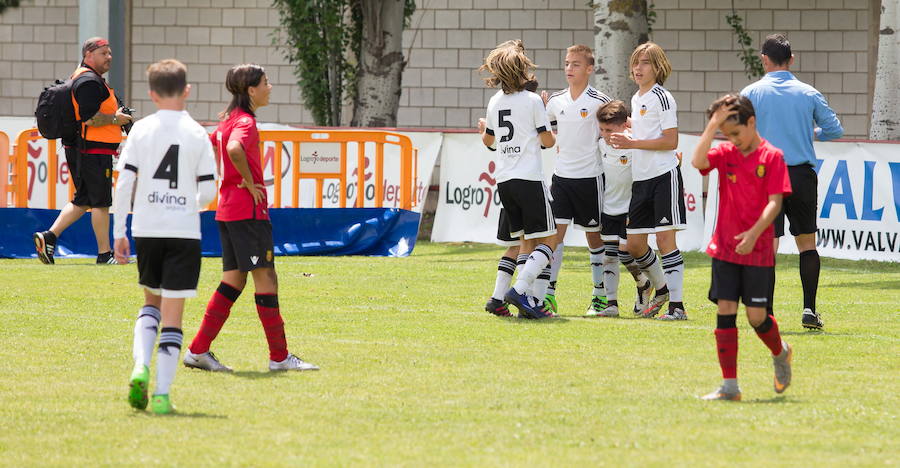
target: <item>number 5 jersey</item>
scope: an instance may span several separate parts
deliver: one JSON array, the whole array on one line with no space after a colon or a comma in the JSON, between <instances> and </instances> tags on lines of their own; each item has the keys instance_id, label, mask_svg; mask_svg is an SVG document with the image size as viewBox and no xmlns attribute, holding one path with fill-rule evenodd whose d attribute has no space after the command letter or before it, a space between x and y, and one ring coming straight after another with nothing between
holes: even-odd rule
<instances>
[{"instance_id":1,"label":"number 5 jersey","mask_svg":"<svg viewBox=\"0 0 900 468\"><path fill-rule=\"evenodd\" d=\"M541 156L541 146L538 135L542 132L551 130L550 123L540 96L529 91L524 91L508 94L498 91L489 101L486 118L486 133L495 136L495 145L497 153L497 162L496 181L501 182L513 179L543 181L543 174Z\"/></svg>"}]
</instances>

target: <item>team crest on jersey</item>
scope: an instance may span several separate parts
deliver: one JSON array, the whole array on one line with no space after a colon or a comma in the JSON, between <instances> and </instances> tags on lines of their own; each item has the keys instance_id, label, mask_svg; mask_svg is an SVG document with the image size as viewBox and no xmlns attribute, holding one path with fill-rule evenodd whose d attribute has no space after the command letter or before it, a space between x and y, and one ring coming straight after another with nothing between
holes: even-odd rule
<instances>
[{"instance_id":1,"label":"team crest on jersey","mask_svg":"<svg viewBox=\"0 0 900 468\"><path fill-rule=\"evenodd\" d=\"M730 182L735 183L736 183L736 174L734 173L726 173L726 177Z\"/></svg>"},{"instance_id":2,"label":"team crest on jersey","mask_svg":"<svg viewBox=\"0 0 900 468\"><path fill-rule=\"evenodd\" d=\"M759 164L756 169L756 174L759 178L763 178L765 176L766 170L764 165L763 164Z\"/></svg>"},{"instance_id":3,"label":"team crest on jersey","mask_svg":"<svg viewBox=\"0 0 900 468\"><path fill-rule=\"evenodd\" d=\"M647 111L647 109L646 105L642 105L639 111L640 115L643 116L644 116Z\"/></svg>"},{"instance_id":4,"label":"team crest on jersey","mask_svg":"<svg viewBox=\"0 0 900 468\"><path fill-rule=\"evenodd\" d=\"M619 161L622 165L626 165L628 162L628 158L626 155L622 155L619 157Z\"/></svg>"},{"instance_id":5,"label":"team crest on jersey","mask_svg":"<svg viewBox=\"0 0 900 468\"><path fill-rule=\"evenodd\" d=\"M580 110L580 114L582 118L586 118L587 117L589 113L588 109L584 108L583 108L581 109Z\"/></svg>"}]
</instances>

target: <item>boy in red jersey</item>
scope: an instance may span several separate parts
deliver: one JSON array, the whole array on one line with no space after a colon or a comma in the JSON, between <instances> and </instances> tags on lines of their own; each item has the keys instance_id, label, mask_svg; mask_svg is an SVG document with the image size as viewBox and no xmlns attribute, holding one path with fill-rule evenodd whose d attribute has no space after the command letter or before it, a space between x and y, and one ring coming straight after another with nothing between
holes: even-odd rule
<instances>
[{"instance_id":1,"label":"boy in red jersey","mask_svg":"<svg viewBox=\"0 0 900 468\"><path fill-rule=\"evenodd\" d=\"M724 380L721 388L701 398L705 400L741 400L741 394L737 381L738 334L736 324L738 300L743 300L749 322L759 337L771 351L775 370L774 387L776 393L782 393L790 385L792 348L782 340L774 317L766 313L770 278L774 275L773 221L780 210L783 197L792 192L782 152L760 137L757 131L754 109L748 98L735 94L728 94L713 102L707 112L709 121L694 152L692 164L705 175L718 168L719 202L715 229L707 250L712 259L712 279L708 298L718 305L716 336L718 356ZM710 146L718 129L730 140L711 150Z\"/></svg>"},{"instance_id":2,"label":"boy in red jersey","mask_svg":"<svg viewBox=\"0 0 900 468\"><path fill-rule=\"evenodd\" d=\"M231 308L246 284L248 273L252 274L255 287L255 302L269 347L269 367L271 371L294 370L318 370L317 366L303 361L298 357L288 352L283 320L280 314L277 292L277 277L274 266L274 247L268 211L267 195L263 181L259 150L259 135L256 124L255 110L268 104L271 88L263 68L252 63L231 67L226 76L226 89L233 95L230 104L220 116L222 120L211 138L223 173L216 216L222 247L223 277L207 306L203 321L184 358L184 366L213 371L230 371L208 349L228 318Z\"/></svg>"}]
</instances>

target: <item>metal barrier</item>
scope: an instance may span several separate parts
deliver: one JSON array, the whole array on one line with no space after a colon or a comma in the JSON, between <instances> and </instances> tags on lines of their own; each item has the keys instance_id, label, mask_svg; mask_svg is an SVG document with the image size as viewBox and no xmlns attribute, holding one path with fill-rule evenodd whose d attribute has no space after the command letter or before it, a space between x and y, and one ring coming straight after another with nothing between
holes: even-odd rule
<instances>
[{"instance_id":1,"label":"metal barrier","mask_svg":"<svg viewBox=\"0 0 900 468\"><path fill-rule=\"evenodd\" d=\"M409 210L418 204L415 188L418 167L417 163L418 149L414 148L409 137L395 133L379 131L305 130L260 130L260 154L263 159L265 143L275 143L272 174L281 175L284 145L291 144L291 207L300 207L300 179L311 179L315 181L316 192L315 208L322 208L323 200L322 195L324 180L335 179L340 181L339 207L347 208L347 181L348 145L355 143L357 147L357 168L365 168L366 143L373 143L375 147L375 207L383 208L384 194L384 145L395 145L400 149L399 208ZM47 178L47 208L56 210L57 172L58 165L57 140L45 140L35 128L21 132L18 136L14 149L6 164L0 165L3 181L10 180L0 193L12 195L12 201L1 205L27 208L29 199L28 160L30 143L42 140L46 141L48 165ZM335 143L340 145L340 167L339 171L317 172L301 172L301 145L311 143ZM282 177L275 176L271 205L276 208L282 208ZM365 187L363 170L358 170L356 183L359 191L354 207L363 207L365 201L360 188ZM9 154L7 136L0 131L0 154ZM70 200L74 194L74 185L70 178L68 186ZM217 199L209 205L208 209L216 209ZM4 137L8 148L4 151Z\"/></svg>"}]
</instances>

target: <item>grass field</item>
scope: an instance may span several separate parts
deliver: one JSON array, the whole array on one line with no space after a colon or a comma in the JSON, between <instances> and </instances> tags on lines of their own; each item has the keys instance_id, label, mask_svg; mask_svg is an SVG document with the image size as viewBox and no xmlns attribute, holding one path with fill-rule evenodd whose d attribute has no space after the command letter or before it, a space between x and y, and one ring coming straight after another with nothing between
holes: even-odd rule
<instances>
[{"instance_id":1,"label":"grass field","mask_svg":"<svg viewBox=\"0 0 900 468\"><path fill-rule=\"evenodd\" d=\"M715 310L705 298L709 279L709 259L698 253L686 255L686 303L691 320L674 324L637 319L581 319L591 280L586 249L568 249L558 291L562 318L537 322L498 318L481 311L495 277L498 247L419 243L410 259L294 257L278 259L282 306L291 350L322 367L318 373L272 374L266 372L267 352L248 288L212 349L238 372L221 376L180 368L171 395L180 412L169 418L131 410L125 401L134 317L141 303L135 266L97 267L88 260L61 260L51 268L33 260L0 260L0 466L140 465L155 466L343 466L350 465L575 466L678 466L695 465L846 466L897 465L900 456L900 265L824 259L818 305L826 323L826 332L805 332L800 325L801 296L796 257L779 257L778 316L784 337L795 347L793 386L781 397L773 394L770 355L741 316L739 369L744 402L703 402L696 398L720 384L713 334ZM220 258L205 259L198 298L188 301L185 324L186 345L198 327L205 303L219 280Z\"/></svg>"}]
</instances>

